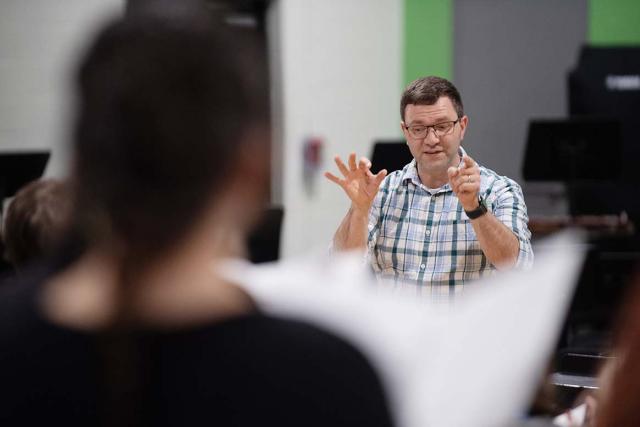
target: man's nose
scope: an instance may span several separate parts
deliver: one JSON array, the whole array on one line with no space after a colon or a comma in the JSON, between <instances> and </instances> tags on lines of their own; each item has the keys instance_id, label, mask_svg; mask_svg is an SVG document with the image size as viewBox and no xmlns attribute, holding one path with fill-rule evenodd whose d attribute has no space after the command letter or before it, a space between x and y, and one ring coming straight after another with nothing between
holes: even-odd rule
<instances>
[{"instance_id":1,"label":"man's nose","mask_svg":"<svg viewBox=\"0 0 640 427\"><path fill-rule=\"evenodd\" d=\"M436 134L435 130L432 128L427 128L427 133L425 136L423 141L429 145L435 145L439 143L440 139Z\"/></svg>"}]
</instances>

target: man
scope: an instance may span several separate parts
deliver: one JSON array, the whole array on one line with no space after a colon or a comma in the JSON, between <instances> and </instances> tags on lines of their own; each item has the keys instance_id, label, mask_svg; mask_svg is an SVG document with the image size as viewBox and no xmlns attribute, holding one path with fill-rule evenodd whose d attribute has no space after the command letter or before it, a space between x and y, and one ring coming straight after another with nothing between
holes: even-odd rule
<instances>
[{"instance_id":1,"label":"man","mask_svg":"<svg viewBox=\"0 0 640 427\"><path fill-rule=\"evenodd\" d=\"M414 159L402 169L387 176L386 169L372 175L369 159L361 158L357 164L355 154L351 153L346 166L338 156L335 161L343 177L339 177L327 172L325 176L343 188L351 201L351 207L334 235L334 247L340 250L367 249L371 264L378 276L398 282L409 282L421 285L447 285L439 288L446 293L461 291L466 281L475 279L499 269L529 266L533 260L526 207L520 186L514 181L477 164L461 147L469 120L464 113L460 94L452 83L442 78L430 76L413 81L403 93L401 101L401 128Z\"/></svg>"}]
</instances>

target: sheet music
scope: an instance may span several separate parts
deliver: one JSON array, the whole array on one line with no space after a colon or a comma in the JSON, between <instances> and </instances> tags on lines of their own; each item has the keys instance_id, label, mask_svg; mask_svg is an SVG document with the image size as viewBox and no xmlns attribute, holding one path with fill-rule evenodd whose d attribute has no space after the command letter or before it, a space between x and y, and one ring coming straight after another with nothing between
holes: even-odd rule
<instances>
[{"instance_id":1,"label":"sheet music","mask_svg":"<svg viewBox=\"0 0 640 427\"><path fill-rule=\"evenodd\" d=\"M477 282L466 289L463 298L448 306L393 293L377 286L362 264L360 253L351 253L329 258L315 255L277 263L254 266L234 261L220 266L228 277L245 287L265 312L283 316L290 316L308 321L344 337L359 347L378 370L388 392L392 409L399 426L412 427L493 427L505 424L523 415L539 381L558 334L585 256L585 248L576 234L564 233L536 246L536 263L529 272L509 272Z\"/></svg>"}]
</instances>

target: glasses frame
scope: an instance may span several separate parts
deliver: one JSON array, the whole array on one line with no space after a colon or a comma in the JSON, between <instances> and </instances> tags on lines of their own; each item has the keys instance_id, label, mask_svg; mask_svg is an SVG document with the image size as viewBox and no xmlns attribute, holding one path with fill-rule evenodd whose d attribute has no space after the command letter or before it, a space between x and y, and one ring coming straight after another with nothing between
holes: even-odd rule
<instances>
[{"instance_id":1,"label":"glasses frame","mask_svg":"<svg viewBox=\"0 0 640 427\"><path fill-rule=\"evenodd\" d=\"M414 136L410 128L413 126L405 125L404 127L412 138L417 139L424 139L429 135L429 131L432 130L436 138L441 138L445 136L450 135L455 127L456 124L460 122L461 118L459 116L456 120L450 121L446 121L434 124L435 125L416 125L425 128L426 130L423 136ZM434 127L445 124L448 123L452 123L451 129L447 133L439 134Z\"/></svg>"}]
</instances>

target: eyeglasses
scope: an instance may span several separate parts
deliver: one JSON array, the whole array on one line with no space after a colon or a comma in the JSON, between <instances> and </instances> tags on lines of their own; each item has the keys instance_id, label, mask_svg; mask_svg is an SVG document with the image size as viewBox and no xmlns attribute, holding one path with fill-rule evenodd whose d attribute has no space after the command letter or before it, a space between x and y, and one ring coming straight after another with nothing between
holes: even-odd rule
<instances>
[{"instance_id":1,"label":"eyeglasses","mask_svg":"<svg viewBox=\"0 0 640 427\"><path fill-rule=\"evenodd\" d=\"M456 119L458 120L444 122L429 126L425 125L419 125L405 126L405 128L409 133L412 138L420 139L425 138L428 134L429 129L432 129L436 137L439 138L450 134L454 128L455 124L459 122L460 118Z\"/></svg>"}]
</instances>

